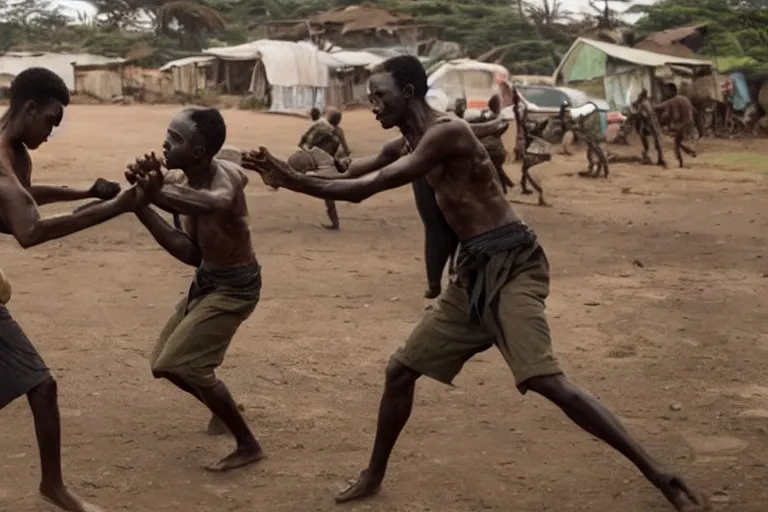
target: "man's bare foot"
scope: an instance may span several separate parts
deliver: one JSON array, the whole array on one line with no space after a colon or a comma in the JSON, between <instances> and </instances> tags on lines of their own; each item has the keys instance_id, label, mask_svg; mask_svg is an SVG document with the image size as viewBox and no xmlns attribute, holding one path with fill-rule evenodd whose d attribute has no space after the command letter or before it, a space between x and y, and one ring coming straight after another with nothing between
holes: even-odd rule
<instances>
[{"instance_id":1,"label":"man's bare foot","mask_svg":"<svg viewBox=\"0 0 768 512\"><path fill-rule=\"evenodd\" d=\"M376 495L380 490L383 477L377 477L372 475L368 469L362 471L358 479L334 498L337 503L344 503L352 501L364 499Z\"/></svg>"},{"instance_id":2,"label":"man's bare foot","mask_svg":"<svg viewBox=\"0 0 768 512\"><path fill-rule=\"evenodd\" d=\"M650 481L661 491L672 506L679 512L702 512L710 509L702 498L696 495L681 477L671 474L663 473Z\"/></svg>"},{"instance_id":3,"label":"man's bare foot","mask_svg":"<svg viewBox=\"0 0 768 512\"><path fill-rule=\"evenodd\" d=\"M434 299L438 297L440 295L441 291L441 287L442 286L439 285L435 286L431 286L426 290L424 294L424 298L429 299Z\"/></svg>"},{"instance_id":4,"label":"man's bare foot","mask_svg":"<svg viewBox=\"0 0 768 512\"><path fill-rule=\"evenodd\" d=\"M523 189L522 188L521 193L525 195L529 195L534 194L532 193L534 192L529 189Z\"/></svg>"},{"instance_id":5,"label":"man's bare foot","mask_svg":"<svg viewBox=\"0 0 768 512\"><path fill-rule=\"evenodd\" d=\"M63 486L48 488L41 485L40 492L44 500L61 509L70 512L105 512L100 508L86 502Z\"/></svg>"},{"instance_id":6,"label":"man's bare foot","mask_svg":"<svg viewBox=\"0 0 768 512\"><path fill-rule=\"evenodd\" d=\"M225 472L258 462L264 458L264 454L260 447L238 447L234 452L213 464L203 466L205 469L212 472Z\"/></svg>"},{"instance_id":7,"label":"man's bare foot","mask_svg":"<svg viewBox=\"0 0 768 512\"><path fill-rule=\"evenodd\" d=\"M548 202L542 198L540 197L538 201L538 205L544 207L551 207L552 205Z\"/></svg>"},{"instance_id":8,"label":"man's bare foot","mask_svg":"<svg viewBox=\"0 0 768 512\"><path fill-rule=\"evenodd\" d=\"M340 226L335 224L321 224L325 229L332 230L339 230L340 228Z\"/></svg>"}]
</instances>

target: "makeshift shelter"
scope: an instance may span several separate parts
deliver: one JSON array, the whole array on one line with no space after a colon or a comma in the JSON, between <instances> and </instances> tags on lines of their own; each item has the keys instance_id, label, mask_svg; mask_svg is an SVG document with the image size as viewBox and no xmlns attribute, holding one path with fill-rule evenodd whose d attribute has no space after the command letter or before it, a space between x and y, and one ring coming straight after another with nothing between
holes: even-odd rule
<instances>
[{"instance_id":1,"label":"makeshift shelter","mask_svg":"<svg viewBox=\"0 0 768 512\"><path fill-rule=\"evenodd\" d=\"M172 61L165 64L158 70L170 74L171 82L176 93L187 95L194 95L200 91L208 89L210 85L213 85L213 68L217 58L210 56L193 56Z\"/></svg>"},{"instance_id":2,"label":"makeshift shelter","mask_svg":"<svg viewBox=\"0 0 768 512\"><path fill-rule=\"evenodd\" d=\"M321 53L323 60L329 68L329 85L326 90L325 99L325 104L340 107L367 105L368 101L367 82L370 75L371 68L382 62L383 58L370 52L360 51L342 51L327 53Z\"/></svg>"},{"instance_id":3,"label":"makeshift shelter","mask_svg":"<svg viewBox=\"0 0 768 512\"><path fill-rule=\"evenodd\" d=\"M276 112L306 111L314 107L323 108L325 103L325 90L328 86L329 76L327 65L320 56L321 52L312 43L268 40L258 40L238 46L206 49L203 53L216 58L214 74L215 80L222 85L225 91L231 94L242 94L249 93L258 101L269 106L269 111Z\"/></svg>"},{"instance_id":4,"label":"makeshift shelter","mask_svg":"<svg viewBox=\"0 0 768 512\"><path fill-rule=\"evenodd\" d=\"M662 85L672 84L681 92L695 101L720 100L721 96L713 66L710 62L703 60L672 56L579 37L564 56L553 75L554 85L564 85L581 90L596 98L604 98L610 103L612 108L626 108L628 100L633 101L643 88L656 100L660 100L662 96Z\"/></svg>"},{"instance_id":5,"label":"makeshift shelter","mask_svg":"<svg viewBox=\"0 0 768 512\"><path fill-rule=\"evenodd\" d=\"M101 101L107 101L123 95L123 85L122 62L114 62L116 63L96 64L71 64L74 76L74 91L77 95L88 96Z\"/></svg>"},{"instance_id":6,"label":"makeshift shelter","mask_svg":"<svg viewBox=\"0 0 768 512\"><path fill-rule=\"evenodd\" d=\"M457 59L442 62L433 67L428 76L428 100L437 110L443 110L454 105L455 99L466 99L468 110L485 108L491 96L500 92L499 83L509 80L509 71L501 65L477 61L470 59Z\"/></svg>"},{"instance_id":7,"label":"makeshift shelter","mask_svg":"<svg viewBox=\"0 0 768 512\"><path fill-rule=\"evenodd\" d=\"M653 33L634 46L634 48L678 57L695 58L703 45L708 29L709 24L705 22L692 25L678 27L658 32Z\"/></svg>"},{"instance_id":8,"label":"makeshift shelter","mask_svg":"<svg viewBox=\"0 0 768 512\"><path fill-rule=\"evenodd\" d=\"M75 63L71 65L75 78L74 92L79 95L88 96L100 101L110 101L119 97L129 96L140 102L156 103L164 101L174 96L174 92L170 77L158 70L143 68L132 63L124 61L117 61L97 64L81 64Z\"/></svg>"},{"instance_id":9,"label":"makeshift shelter","mask_svg":"<svg viewBox=\"0 0 768 512\"><path fill-rule=\"evenodd\" d=\"M30 67L43 67L52 71L62 79L71 91L75 91L75 80L74 65L87 65L111 63L119 63L123 60L90 54L81 54L34 52L8 52L0 56L0 75L14 77Z\"/></svg>"}]
</instances>

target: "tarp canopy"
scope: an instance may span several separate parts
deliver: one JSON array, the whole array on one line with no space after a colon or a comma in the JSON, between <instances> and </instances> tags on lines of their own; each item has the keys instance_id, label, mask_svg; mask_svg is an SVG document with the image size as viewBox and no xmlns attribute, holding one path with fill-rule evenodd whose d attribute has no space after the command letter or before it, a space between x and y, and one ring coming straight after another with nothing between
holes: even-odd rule
<instances>
[{"instance_id":1,"label":"tarp canopy","mask_svg":"<svg viewBox=\"0 0 768 512\"><path fill-rule=\"evenodd\" d=\"M361 67L370 68L384 61L383 57L367 51L349 51L342 50L325 53L321 51L321 58L329 67L336 68L344 68Z\"/></svg>"},{"instance_id":2,"label":"tarp canopy","mask_svg":"<svg viewBox=\"0 0 768 512\"><path fill-rule=\"evenodd\" d=\"M323 63L320 56L321 52L312 43L269 40L259 40L236 46L205 49L203 53L227 61L244 61L259 60L263 63L267 77L271 85L287 87L296 86L327 87L328 83L328 70L327 65Z\"/></svg>"},{"instance_id":3,"label":"tarp canopy","mask_svg":"<svg viewBox=\"0 0 768 512\"><path fill-rule=\"evenodd\" d=\"M160 68L160 71L166 71L170 69L176 67L182 67L190 65L195 65L200 66L209 64L215 61L217 57L209 56L195 56L191 57L188 57L168 62Z\"/></svg>"},{"instance_id":4,"label":"tarp canopy","mask_svg":"<svg viewBox=\"0 0 768 512\"><path fill-rule=\"evenodd\" d=\"M46 53L20 52L8 52L0 56L0 74L14 77L30 67L43 67L50 70L63 79L70 91L75 91L75 81L73 64L84 65L97 65L123 62L123 60L90 54Z\"/></svg>"}]
</instances>

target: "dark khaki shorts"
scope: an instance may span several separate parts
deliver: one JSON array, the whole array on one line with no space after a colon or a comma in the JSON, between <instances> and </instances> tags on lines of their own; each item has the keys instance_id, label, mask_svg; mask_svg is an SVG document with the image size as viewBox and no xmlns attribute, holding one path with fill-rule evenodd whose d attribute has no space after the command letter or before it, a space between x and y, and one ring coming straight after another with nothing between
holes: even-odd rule
<instances>
[{"instance_id":1,"label":"dark khaki shorts","mask_svg":"<svg viewBox=\"0 0 768 512\"><path fill-rule=\"evenodd\" d=\"M553 350L545 309L545 300L549 293L549 265L543 249L538 246L526 256L523 270L502 286L498 294L497 307L487 307L479 325L470 322L469 299L464 289L454 282L450 283L439 298L435 309L427 312L408 338L404 346L393 355L394 359L412 370L450 385L465 363L475 355L496 345L512 371L517 385L521 392L526 392L525 382L532 378L561 374L562 370Z\"/></svg>"},{"instance_id":2,"label":"dark khaki shorts","mask_svg":"<svg viewBox=\"0 0 768 512\"><path fill-rule=\"evenodd\" d=\"M153 372L171 373L179 376L192 385L199 387L209 387L216 384L215 369L221 365L230 343L241 323L247 319L255 309L259 299L246 300L219 293L213 293L193 302L187 311L188 301L186 297L177 304L174 312L161 333L150 358L150 362Z\"/></svg>"},{"instance_id":3,"label":"dark khaki shorts","mask_svg":"<svg viewBox=\"0 0 768 512\"><path fill-rule=\"evenodd\" d=\"M22 397L47 380L52 378L50 371L22 329L4 305L0 305L0 410L18 398Z\"/></svg>"}]
</instances>

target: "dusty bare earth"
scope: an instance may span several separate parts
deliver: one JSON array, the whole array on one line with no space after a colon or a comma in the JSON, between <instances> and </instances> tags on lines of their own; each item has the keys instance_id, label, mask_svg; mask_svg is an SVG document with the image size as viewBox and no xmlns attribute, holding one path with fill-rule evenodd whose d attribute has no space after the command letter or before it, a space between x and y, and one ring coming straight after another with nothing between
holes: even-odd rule
<instances>
[{"instance_id":1,"label":"dusty bare earth","mask_svg":"<svg viewBox=\"0 0 768 512\"><path fill-rule=\"evenodd\" d=\"M338 508L331 497L366 464L386 362L424 309L423 232L408 188L387 193L359 205L341 204L342 232L325 232L323 202L283 191L270 193L256 176L249 187L252 230L265 275L263 301L237 337L220 374L247 408L247 416L270 456L256 467L225 475L206 474L200 465L226 454L230 441L203 435L208 415L198 404L150 375L145 358L174 303L186 291L191 272L162 251L131 215L75 236L24 252L8 237L0 241L0 264L15 286L11 309L60 379L66 472L71 485L111 511L196 512L219 511L300 512L341 510L398 512L557 511L663 511L669 508L628 462L575 428L560 412L537 396L520 397L500 356L492 350L469 363L453 389L426 380L419 384L415 412L394 455L385 490L374 501ZM609 181L590 181L573 176L583 165L583 156L557 159L540 170L554 208L516 205L546 246L554 270L550 310L556 346L568 372L614 410L648 448L713 496L716 507L741 512L765 512L768 445L768 331L765 310L768 300L768 158L764 142L704 142L701 157L685 170L616 165ZM34 156L36 181L84 186L98 176L120 178L125 162L142 151L159 148L174 107L72 107L60 134ZM48 511L35 492L39 469L30 412L22 399L0 412L0 510L12 512ZM228 109L231 145L266 145L287 156L308 121ZM356 154L372 152L387 137L365 112L349 113L343 122Z\"/></svg>"}]
</instances>

